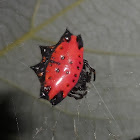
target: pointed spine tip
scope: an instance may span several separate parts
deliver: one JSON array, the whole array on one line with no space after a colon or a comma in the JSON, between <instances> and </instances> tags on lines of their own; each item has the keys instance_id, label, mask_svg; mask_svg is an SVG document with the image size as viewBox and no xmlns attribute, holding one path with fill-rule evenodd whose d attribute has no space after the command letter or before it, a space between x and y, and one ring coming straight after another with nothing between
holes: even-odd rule
<instances>
[{"instance_id":1,"label":"pointed spine tip","mask_svg":"<svg viewBox=\"0 0 140 140\"><path fill-rule=\"evenodd\" d=\"M37 71L40 69L40 63L34 66L29 67L36 72Z\"/></svg>"},{"instance_id":2,"label":"pointed spine tip","mask_svg":"<svg viewBox=\"0 0 140 140\"><path fill-rule=\"evenodd\" d=\"M81 34L77 35L77 36L81 37Z\"/></svg>"},{"instance_id":3,"label":"pointed spine tip","mask_svg":"<svg viewBox=\"0 0 140 140\"><path fill-rule=\"evenodd\" d=\"M73 34L68 30L70 29L66 28L65 33L66 34Z\"/></svg>"},{"instance_id":4,"label":"pointed spine tip","mask_svg":"<svg viewBox=\"0 0 140 140\"><path fill-rule=\"evenodd\" d=\"M48 47L49 49L49 46L39 46L41 51L41 54L44 55L44 54L47 50Z\"/></svg>"},{"instance_id":5,"label":"pointed spine tip","mask_svg":"<svg viewBox=\"0 0 140 140\"><path fill-rule=\"evenodd\" d=\"M83 46L83 41L81 35L78 35L76 41L77 39L78 47L80 50Z\"/></svg>"},{"instance_id":6,"label":"pointed spine tip","mask_svg":"<svg viewBox=\"0 0 140 140\"><path fill-rule=\"evenodd\" d=\"M45 47L40 45L40 47L39 45L40 49L41 49Z\"/></svg>"},{"instance_id":7,"label":"pointed spine tip","mask_svg":"<svg viewBox=\"0 0 140 140\"><path fill-rule=\"evenodd\" d=\"M68 26L65 31L68 32L70 32L68 28Z\"/></svg>"},{"instance_id":8,"label":"pointed spine tip","mask_svg":"<svg viewBox=\"0 0 140 140\"><path fill-rule=\"evenodd\" d=\"M42 51L46 48L44 46L39 46L41 51Z\"/></svg>"},{"instance_id":9,"label":"pointed spine tip","mask_svg":"<svg viewBox=\"0 0 140 140\"><path fill-rule=\"evenodd\" d=\"M31 69L34 69L34 66L30 66Z\"/></svg>"}]
</instances>

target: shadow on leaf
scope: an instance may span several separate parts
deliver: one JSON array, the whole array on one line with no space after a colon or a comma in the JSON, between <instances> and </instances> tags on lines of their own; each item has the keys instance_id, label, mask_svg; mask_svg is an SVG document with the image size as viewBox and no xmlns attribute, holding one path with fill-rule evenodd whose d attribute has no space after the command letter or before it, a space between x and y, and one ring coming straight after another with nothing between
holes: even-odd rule
<instances>
[{"instance_id":1,"label":"shadow on leaf","mask_svg":"<svg viewBox=\"0 0 140 140\"><path fill-rule=\"evenodd\" d=\"M14 113L13 108L11 104L11 98L6 95L8 94L6 93L2 93L4 94L0 96L0 112L1 110L0 115L0 138L4 140L13 140L17 139L18 135L19 136L17 123L16 121L16 117ZM5 94L6 96L4 96Z\"/></svg>"}]
</instances>

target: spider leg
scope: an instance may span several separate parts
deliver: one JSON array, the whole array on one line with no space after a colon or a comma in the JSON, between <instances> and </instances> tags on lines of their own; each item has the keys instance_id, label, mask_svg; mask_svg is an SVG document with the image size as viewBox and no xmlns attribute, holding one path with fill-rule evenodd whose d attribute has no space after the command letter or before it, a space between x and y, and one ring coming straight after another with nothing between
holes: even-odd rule
<instances>
[{"instance_id":1,"label":"spider leg","mask_svg":"<svg viewBox=\"0 0 140 140\"><path fill-rule=\"evenodd\" d=\"M88 68L90 72L86 72L87 78L87 82L90 82L92 73L93 71L94 76L94 80L93 78L94 82L96 78L96 74L95 69L94 69L89 65L87 60L84 59L84 65Z\"/></svg>"},{"instance_id":2,"label":"spider leg","mask_svg":"<svg viewBox=\"0 0 140 140\"><path fill-rule=\"evenodd\" d=\"M68 93L69 98L70 97L74 97L76 100L81 99L87 94L87 92L86 90L83 94L74 92L75 91L72 91Z\"/></svg>"},{"instance_id":3,"label":"spider leg","mask_svg":"<svg viewBox=\"0 0 140 140\"><path fill-rule=\"evenodd\" d=\"M92 74L93 72L93 78L94 76L93 80L95 81L96 76L95 69L94 69L89 65L87 60L84 59L84 63L83 68L80 74L79 79L77 83L73 88L68 94L69 97L72 97L76 99L76 100L81 99L87 94L87 88L86 83L90 82L91 80ZM88 71L86 71L86 68L88 68Z\"/></svg>"}]
</instances>

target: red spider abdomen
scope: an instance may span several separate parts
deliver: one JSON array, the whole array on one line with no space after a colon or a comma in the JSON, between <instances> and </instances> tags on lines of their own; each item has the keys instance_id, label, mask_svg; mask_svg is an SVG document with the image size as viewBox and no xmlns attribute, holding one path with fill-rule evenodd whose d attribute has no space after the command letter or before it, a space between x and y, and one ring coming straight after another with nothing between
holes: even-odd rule
<instances>
[{"instance_id":1,"label":"red spider abdomen","mask_svg":"<svg viewBox=\"0 0 140 140\"><path fill-rule=\"evenodd\" d=\"M78 81L80 73L83 67L83 47L79 49L76 40L76 36L72 35L71 38L71 43L63 42L59 45L57 47L53 53L51 57L47 67L46 70L44 85L44 87L50 87L50 90L48 95L50 100L61 91L63 92L63 98L65 98L70 91L76 84Z\"/></svg>"}]
</instances>

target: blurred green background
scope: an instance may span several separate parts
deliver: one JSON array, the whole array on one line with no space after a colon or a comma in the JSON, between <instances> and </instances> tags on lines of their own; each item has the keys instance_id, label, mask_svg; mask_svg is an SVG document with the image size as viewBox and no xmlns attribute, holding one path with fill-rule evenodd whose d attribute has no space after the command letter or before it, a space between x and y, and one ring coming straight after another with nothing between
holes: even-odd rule
<instances>
[{"instance_id":1,"label":"blurred green background","mask_svg":"<svg viewBox=\"0 0 140 140\"><path fill-rule=\"evenodd\" d=\"M4 140L71 140L130 140L134 138L140 136L140 52L140 0L66 0L32 0L28 1L18 0L0 0L0 110L0 137ZM84 42L85 53L84 58L88 60L91 66L96 69L97 77L94 83L89 84L88 93L86 98L77 101L68 97L59 104L53 108L48 101L39 99L40 84L36 75L29 67L40 62L41 58L41 54L38 45L52 45L56 43L64 32L67 27L73 34L81 34Z\"/></svg>"}]
</instances>

